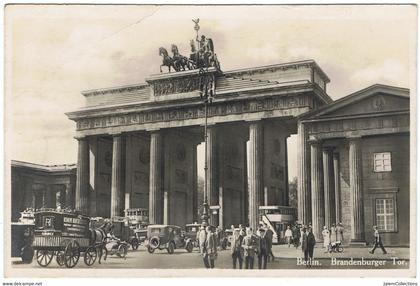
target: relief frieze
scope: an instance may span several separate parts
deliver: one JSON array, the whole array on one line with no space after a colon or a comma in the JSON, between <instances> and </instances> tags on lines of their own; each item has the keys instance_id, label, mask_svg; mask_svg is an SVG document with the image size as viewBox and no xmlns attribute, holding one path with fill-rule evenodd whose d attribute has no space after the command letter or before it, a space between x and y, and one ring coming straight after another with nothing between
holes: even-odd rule
<instances>
[{"instance_id":1,"label":"relief frieze","mask_svg":"<svg viewBox=\"0 0 420 286\"><path fill-rule=\"evenodd\" d=\"M315 134L333 132L341 132L359 130L377 129L388 128L409 127L409 119L408 115L397 115L399 116L385 117L365 118L361 118L346 120L344 119L326 122L320 122L312 123L308 133Z\"/></svg>"},{"instance_id":2,"label":"relief frieze","mask_svg":"<svg viewBox=\"0 0 420 286\"><path fill-rule=\"evenodd\" d=\"M199 81L197 76L189 77L176 79L172 79L160 80L153 83L154 96L160 96L173 94L190 92L195 91L199 89Z\"/></svg>"},{"instance_id":3,"label":"relief frieze","mask_svg":"<svg viewBox=\"0 0 420 286\"><path fill-rule=\"evenodd\" d=\"M77 130L82 130L98 128L103 128L127 125L161 122L204 118L204 106L195 106L170 110L152 111L148 111L128 114L104 116L94 118L82 119L77 122ZM294 97L285 97L269 98L216 104L216 102L209 106L208 113L209 117L216 116L221 116L235 114L241 114L250 112L254 112L280 110L291 108L303 107L308 105L308 100L306 94Z\"/></svg>"}]
</instances>

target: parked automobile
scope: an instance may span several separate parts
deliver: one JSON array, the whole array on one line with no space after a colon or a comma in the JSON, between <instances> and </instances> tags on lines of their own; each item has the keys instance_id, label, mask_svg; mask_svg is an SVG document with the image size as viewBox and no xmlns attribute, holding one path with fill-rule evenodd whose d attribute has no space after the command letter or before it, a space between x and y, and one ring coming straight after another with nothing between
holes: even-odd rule
<instances>
[{"instance_id":1,"label":"parked automobile","mask_svg":"<svg viewBox=\"0 0 420 286\"><path fill-rule=\"evenodd\" d=\"M185 248L188 252L192 252L193 248L192 242L187 240L183 231L182 231L181 227L172 225L149 225L147 228L147 238L145 244L149 253L153 253L157 249L161 250L166 249L169 254L173 254L175 249Z\"/></svg>"},{"instance_id":2,"label":"parked automobile","mask_svg":"<svg viewBox=\"0 0 420 286\"><path fill-rule=\"evenodd\" d=\"M185 227L185 237L187 241L187 243L190 242L193 246L193 248L198 247L199 247L199 244L197 236L201 226L201 224L195 223L193 224L187 224Z\"/></svg>"}]
</instances>

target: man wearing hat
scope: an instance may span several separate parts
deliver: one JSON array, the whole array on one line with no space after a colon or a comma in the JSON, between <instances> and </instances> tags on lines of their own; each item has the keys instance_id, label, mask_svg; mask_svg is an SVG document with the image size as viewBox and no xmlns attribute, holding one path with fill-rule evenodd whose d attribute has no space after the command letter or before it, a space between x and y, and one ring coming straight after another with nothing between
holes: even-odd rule
<instances>
[{"instance_id":1,"label":"man wearing hat","mask_svg":"<svg viewBox=\"0 0 420 286\"><path fill-rule=\"evenodd\" d=\"M257 239L257 243L258 263L258 268L261 269L266 269L267 267L267 263L269 251L269 243L268 238L266 235L266 231L264 228L260 228L259 231L259 235Z\"/></svg>"}]
</instances>

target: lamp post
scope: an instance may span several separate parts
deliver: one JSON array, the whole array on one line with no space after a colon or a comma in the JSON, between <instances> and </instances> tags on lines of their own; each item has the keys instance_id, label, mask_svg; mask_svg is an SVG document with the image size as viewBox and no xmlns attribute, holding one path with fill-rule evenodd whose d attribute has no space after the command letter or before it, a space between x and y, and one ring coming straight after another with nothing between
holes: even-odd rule
<instances>
[{"instance_id":1,"label":"lamp post","mask_svg":"<svg viewBox=\"0 0 420 286\"><path fill-rule=\"evenodd\" d=\"M207 69L200 68L199 72L199 76L200 98L203 100L204 106L205 121L204 128L205 153L204 170L205 175L204 184L204 194L202 218L202 223L208 224L209 216L208 193L207 187L208 169L207 155L208 149L207 143L208 139L207 131L208 119L208 105L212 103L212 101L214 94L214 86L212 76L209 76Z\"/></svg>"}]
</instances>

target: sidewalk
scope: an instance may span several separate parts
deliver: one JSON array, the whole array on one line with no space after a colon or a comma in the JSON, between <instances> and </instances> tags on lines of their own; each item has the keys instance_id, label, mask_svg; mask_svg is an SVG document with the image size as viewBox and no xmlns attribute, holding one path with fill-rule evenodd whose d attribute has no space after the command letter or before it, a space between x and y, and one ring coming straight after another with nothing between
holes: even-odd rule
<instances>
[{"instance_id":1,"label":"sidewalk","mask_svg":"<svg viewBox=\"0 0 420 286\"><path fill-rule=\"evenodd\" d=\"M365 259L372 259L391 260L395 257L399 259L404 259L409 260L410 256L410 248L406 247L385 247L388 253L383 255L381 249L376 249L374 254L369 253L371 247L354 247L344 246L344 251L341 253L324 253L325 249L320 245L316 245L314 252L314 257L319 259L324 258L329 258L333 257L340 258L348 258L361 259L362 257ZM289 249L287 245L273 245L273 253L276 258L293 258L302 257L303 255L300 245L297 249L291 245Z\"/></svg>"}]
</instances>

